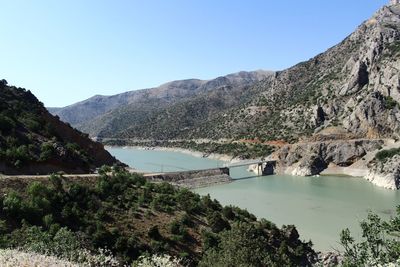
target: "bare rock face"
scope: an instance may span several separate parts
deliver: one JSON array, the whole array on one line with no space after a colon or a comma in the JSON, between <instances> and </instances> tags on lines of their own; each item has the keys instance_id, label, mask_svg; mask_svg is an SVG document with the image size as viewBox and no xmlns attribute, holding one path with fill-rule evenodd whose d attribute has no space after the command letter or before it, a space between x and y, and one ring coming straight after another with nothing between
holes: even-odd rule
<instances>
[{"instance_id":1,"label":"bare rock face","mask_svg":"<svg viewBox=\"0 0 400 267\"><path fill-rule=\"evenodd\" d=\"M318 261L319 265L317 266L328 267L341 266L341 265L343 261L343 256L336 252L328 252L324 253L319 253L318 256Z\"/></svg>"},{"instance_id":2,"label":"bare rock face","mask_svg":"<svg viewBox=\"0 0 400 267\"><path fill-rule=\"evenodd\" d=\"M360 102L355 108L351 115L343 119L343 124L344 128L351 132L356 132L360 135L370 138L378 138L385 132L393 132L392 137L399 137L400 130L399 115L399 110L396 105L391 111L387 111L387 104L383 95L379 92L374 92L369 94L363 99Z\"/></svg>"},{"instance_id":3,"label":"bare rock face","mask_svg":"<svg viewBox=\"0 0 400 267\"><path fill-rule=\"evenodd\" d=\"M277 164L276 173L287 173L300 176L310 176L318 174L324 170L331 163L344 167L349 166L367 154L367 152L376 150L383 144L383 140L374 140L363 139L359 140L336 140L332 141L310 142L300 143L289 145L283 147L272 155L272 158L277 160Z\"/></svg>"},{"instance_id":4,"label":"bare rock face","mask_svg":"<svg viewBox=\"0 0 400 267\"><path fill-rule=\"evenodd\" d=\"M324 123L325 119L325 113L322 107L320 106L315 106L313 111L314 113L314 117L315 125L319 126Z\"/></svg>"},{"instance_id":5,"label":"bare rock face","mask_svg":"<svg viewBox=\"0 0 400 267\"><path fill-rule=\"evenodd\" d=\"M355 63L351 72L350 78L348 82L344 84L342 88L339 93L340 95L344 96L356 93L357 92L363 88L369 82L369 78L368 67L365 62L361 61L362 62L359 61Z\"/></svg>"},{"instance_id":6,"label":"bare rock face","mask_svg":"<svg viewBox=\"0 0 400 267\"><path fill-rule=\"evenodd\" d=\"M315 154L313 155L302 158L298 166L292 171L292 175L299 176L311 176L316 175L323 171L327 166L326 162L318 155Z\"/></svg>"},{"instance_id":7,"label":"bare rock face","mask_svg":"<svg viewBox=\"0 0 400 267\"><path fill-rule=\"evenodd\" d=\"M377 162L373 163L370 169L369 174L365 178L374 184L382 187L395 190L400 189L400 155L396 155L391 158L383 162Z\"/></svg>"}]
</instances>

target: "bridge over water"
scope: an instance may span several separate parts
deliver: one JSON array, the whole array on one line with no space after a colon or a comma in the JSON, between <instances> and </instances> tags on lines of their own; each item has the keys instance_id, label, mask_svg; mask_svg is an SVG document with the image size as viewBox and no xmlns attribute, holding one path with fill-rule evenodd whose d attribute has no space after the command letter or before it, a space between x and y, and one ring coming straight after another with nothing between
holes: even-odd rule
<instances>
[{"instance_id":1,"label":"bridge over water","mask_svg":"<svg viewBox=\"0 0 400 267\"><path fill-rule=\"evenodd\" d=\"M274 160L249 160L245 161L242 161L234 163L224 164L223 166L230 169L231 168L242 167L254 165L253 172L254 172L258 175L269 175L273 174L275 166L276 166L276 161Z\"/></svg>"},{"instance_id":2,"label":"bridge over water","mask_svg":"<svg viewBox=\"0 0 400 267\"><path fill-rule=\"evenodd\" d=\"M224 174L230 175L230 169L234 168L250 166L254 166L251 170L257 175L269 175L273 174L275 169L276 161L272 160L247 160L245 161L241 161L233 163L226 163L219 167L215 168L199 169L191 170L183 168L176 166L164 165L160 165L160 172L153 172L151 173L147 172L143 172L136 170L130 170L136 172L143 173L145 177L150 177L162 175L177 175L182 176L187 175L195 173L204 173L210 171L221 170ZM167 171L163 171L164 167L173 167L181 171L173 171L169 172ZM153 164L158 165L159 164Z\"/></svg>"}]
</instances>

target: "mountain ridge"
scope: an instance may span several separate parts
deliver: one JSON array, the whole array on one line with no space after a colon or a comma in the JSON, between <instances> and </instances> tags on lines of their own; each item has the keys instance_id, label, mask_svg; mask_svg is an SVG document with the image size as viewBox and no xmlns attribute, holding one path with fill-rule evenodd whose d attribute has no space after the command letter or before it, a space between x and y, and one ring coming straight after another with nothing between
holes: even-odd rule
<instances>
[{"instance_id":1,"label":"mountain ridge","mask_svg":"<svg viewBox=\"0 0 400 267\"><path fill-rule=\"evenodd\" d=\"M222 76L209 80L191 79L187 79L168 82L154 88L134 90L110 96L96 95L90 98L62 108L47 108L51 113L58 116L63 120L80 129L80 124L84 123L104 114L114 109L119 108L125 105L136 103L141 98L148 98L163 99L167 103L174 99L186 98L193 96L195 92L205 92L223 86L234 84L237 86L242 86L260 79L264 78L272 73L271 71L256 70L258 71L247 72L243 71Z\"/></svg>"}]
</instances>

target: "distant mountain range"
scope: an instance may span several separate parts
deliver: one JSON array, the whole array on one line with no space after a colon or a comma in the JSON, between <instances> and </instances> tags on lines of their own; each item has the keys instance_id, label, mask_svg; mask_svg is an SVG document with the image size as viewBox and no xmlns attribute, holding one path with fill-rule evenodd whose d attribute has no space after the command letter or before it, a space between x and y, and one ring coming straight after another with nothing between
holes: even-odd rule
<instances>
[{"instance_id":1,"label":"distant mountain range","mask_svg":"<svg viewBox=\"0 0 400 267\"><path fill-rule=\"evenodd\" d=\"M155 88L131 91L111 96L102 96L98 95L78 103L62 108L49 108L50 112L59 116L61 120L68 122L73 126L93 136L101 137L128 136L132 134L139 138L150 138L163 139L176 138L192 128L208 121L222 112L236 107L241 104L245 103L251 94L251 86L268 77L272 76L275 72L258 70L260 71L235 73L209 80L190 79L170 82Z\"/></svg>"},{"instance_id":2,"label":"distant mountain range","mask_svg":"<svg viewBox=\"0 0 400 267\"><path fill-rule=\"evenodd\" d=\"M393 137L400 138L399 106L400 98L399 72L400 38L399 23L400 5L381 8L371 19L366 21L352 34L339 44L309 60L298 64L284 71L274 72L259 71L253 72L241 72L206 81L195 79L171 82L156 88L128 92L112 96L97 96L64 108L49 110L63 120L92 136L118 138L147 139L155 139L159 140L205 138L213 139L226 138L235 140L242 139L283 140L292 142L319 132L326 128L337 127L357 137Z\"/></svg>"}]
</instances>

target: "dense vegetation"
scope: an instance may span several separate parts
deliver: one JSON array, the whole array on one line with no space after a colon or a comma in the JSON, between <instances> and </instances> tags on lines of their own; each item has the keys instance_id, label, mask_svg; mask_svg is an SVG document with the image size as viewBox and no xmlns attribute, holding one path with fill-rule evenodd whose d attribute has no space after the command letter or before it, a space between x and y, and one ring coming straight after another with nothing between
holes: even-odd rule
<instances>
[{"instance_id":1,"label":"dense vegetation","mask_svg":"<svg viewBox=\"0 0 400 267\"><path fill-rule=\"evenodd\" d=\"M2 181L0 204L0 248L23 248L27 250L54 255L74 261L80 259L76 252L83 249L95 253L100 248L108 248L120 263L130 263L145 253L164 253L177 256L186 260L188 264L206 266L213 262L220 266L229 266L234 261L252 266L286 266L309 265L316 258L310 244L301 242L294 226L286 226L280 229L266 220L257 221L254 215L235 207L224 207L208 196L201 197L185 189L177 189L166 183L156 184L147 182L143 177L114 168L111 172L108 168L101 168L99 180L74 182L61 176L54 175L45 181L36 181L24 184L20 181ZM235 254L230 260L226 257Z\"/></svg>"},{"instance_id":2,"label":"dense vegetation","mask_svg":"<svg viewBox=\"0 0 400 267\"><path fill-rule=\"evenodd\" d=\"M30 92L22 89L11 88L7 87L7 82L3 79L0 83L0 159L17 168L29 161L46 161L53 155L53 148L50 143L44 143L43 146L37 146L34 141L35 136L27 133L31 131L48 138L54 136L51 126L40 116L42 111L42 106Z\"/></svg>"},{"instance_id":3,"label":"dense vegetation","mask_svg":"<svg viewBox=\"0 0 400 267\"><path fill-rule=\"evenodd\" d=\"M30 168L33 166L41 166L56 165L58 170L74 170L78 169L88 171L94 165L98 164L97 156L107 152L101 152L99 148L96 154L92 149L97 146L84 134L78 132L51 116L43 106L30 91L20 88L8 86L6 80L0 80L0 172L11 173L38 173L46 172L45 168ZM112 163L112 158L109 154L109 162L103 160L102 164L108 163Z\"/></svg>"},{"instance_id":4,"label":"dense vegetation","mask_svg":"<svg viewBox=\"0 0 400 267\"><path fill-rule=\"evenodd\" d=\"M400 148L391 148L393 149L382 150L378 152L375 156L376 159L381 162L384 162L389 159L396 155L400 155Z\"/></svg>"},{"instance_id":5,"label":"dense vegetation","mask_svg":"<svg viewBox=\"0 0 400 267\"><path fill-rule=\"evenodd\" d=\"M371 213L368 215L367 219L362 221L360 225L362 230L362 236L363 240L357 243L350 233L348 229L343 230L341 234L341 242L344 248L344 258L343 265L351 267L364 266L399 266L400 262L400 206L397 207L397 216L388 221L385 221L375 214Z\"/></svg>"}]
</instances>

